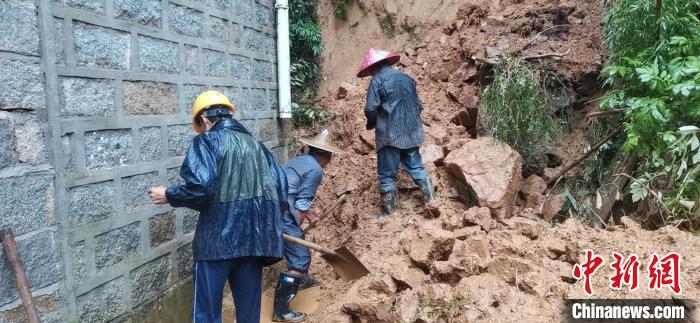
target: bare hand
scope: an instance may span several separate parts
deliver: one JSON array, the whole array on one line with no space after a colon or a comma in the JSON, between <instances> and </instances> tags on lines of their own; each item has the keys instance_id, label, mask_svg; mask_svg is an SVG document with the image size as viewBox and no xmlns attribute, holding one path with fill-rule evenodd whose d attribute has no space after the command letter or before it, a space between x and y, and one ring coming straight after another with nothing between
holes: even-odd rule
<instances>
[{"instance_id":1,"label":"bare hand","mask_svg":"<svg viewBox=\"0 0 700 323\"><path fill-rule=\"evenodd\" d=\"M166 188L163 186L159 186L157 187L152 187L147 190L147 192L149 195L150 200L155 204L164 204L168 203L168 201L165 195Z\"/></svg>"},{"instance_id":2,"label":"bare hand","mask_svg":"<svg viewBox=\"0 0 700 323\"><path fill-rule=\"evenodd\" d=\"M320 220L313 211L310 210L304 211L297 209L297 213L299 214L301 222L300 224L303 223L305 219L308 221L311 226L316 226L316 225Z\"/></svg>"}]
</instances>

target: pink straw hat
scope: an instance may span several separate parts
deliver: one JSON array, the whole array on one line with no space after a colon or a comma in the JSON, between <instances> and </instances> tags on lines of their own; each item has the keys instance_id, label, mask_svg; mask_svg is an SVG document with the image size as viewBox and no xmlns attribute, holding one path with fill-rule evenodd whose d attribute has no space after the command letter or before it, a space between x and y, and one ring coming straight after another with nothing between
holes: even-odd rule
<instances>
[{"instance_id":1,"label":"pink straw hat","mask_svg":"<svg viewBox=\"0 0 700 323\"><path fill-rule=\"evenodd\" d=\"M357 74L357 77L361 78L369 75L368 72L375 64L385 61L389 64L392 65L399 61L400 57L398 53L394 52L390 52L375 48L370 48L368 52L364 58L360 68Z\"/></svg>"}]
</instances>

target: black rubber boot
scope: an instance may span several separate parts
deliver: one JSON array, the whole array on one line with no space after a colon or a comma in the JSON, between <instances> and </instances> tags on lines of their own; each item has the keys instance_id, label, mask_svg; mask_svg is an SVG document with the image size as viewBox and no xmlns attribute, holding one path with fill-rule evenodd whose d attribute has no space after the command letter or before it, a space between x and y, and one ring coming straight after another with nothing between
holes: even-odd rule
<instances>
[{"instance_id":1,"label":"black rubber boot","mask_svg":"<svg viewBox=\"0 0 700 323\"><path fill-rule=\"evenodd\" d=\"M380 213L377 217L381 219L386 218L392 214L396 211L396 203L398 196L398 189L393 189L395 190L381 194L381 198L384 209Z\"/></svg>"},{"instance_id":2,"label":"black rubber boot","mask_svg":"<svg viewBox=\"0 0 700 323\"><path fill-rule=\"evenodd\" d=\"M299 288L299 290L303 290L309 288L315 287L320 285L319 281L313 278L307 272L307 274L303 276L301 284Z\"/></svg>"},{"instance_id":3,"label":"black rubber boot","mask_svg":"<svg viewBox=\"0 0 700 323\"><path fill-rule=\"evenodd\" d=\"M431 180L429 176L424 179L417 182L420 189L422 193L425 204L429 203L435 199L435 193L433 185Z\"/></svg>"},{"instance_id":4,"label":"black rubber boot","mask_svg":"<svg viewBox=\"0 0 700 323\"><path fill-rule=\"evenodd\" d=\"M275 322L301 322L306 320L306 313L297 312L293 311L289 308L289 304L296 295L299 288L303 280L303 276L292 275L287 273L280 273L280 275L276 287L274 299L274 307L272 320Z\"/></svg>"}]
</instances>

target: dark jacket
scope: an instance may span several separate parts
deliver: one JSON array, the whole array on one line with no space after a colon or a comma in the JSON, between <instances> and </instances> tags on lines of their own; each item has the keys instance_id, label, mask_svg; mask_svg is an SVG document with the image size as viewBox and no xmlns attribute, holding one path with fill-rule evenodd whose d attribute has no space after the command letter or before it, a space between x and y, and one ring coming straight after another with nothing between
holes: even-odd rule
<instances>
[{"instance_id":1,"label":"dark jacket","mask_svg":"<svg viewBox=\"0 0 700 323\"><path fill-rule=\"evenodd\" d=\"M411 77L400 71L385 65L372 79L368 90L364 112L367 118L367 130L376 128L375 137L377 152L385 146L391 146L402 149L418 147L423 143L424 139L423 125L421 119L422 106L416 90L416 83Z\"/></svg>"},{"instance_id":2,"label":"dark jacket","mask_svg":"<svg viewBox=\"0 0 700 323\"><path fill-rule=\"evenodd\" d=\"M186 184L167 188L166 196L170 204L175 207L187 207L201 212L199 218L192 246L194 259L198 261L231 259L250 256L262 257L264 262L271 264L281 259L283 255L281 217L287 209L287 182L284 174L266 147L253 137L240 123L233 119L227 118L219 121L208 131L195 137L189 148L180 173Z\"/></svg>"}]
</instances>

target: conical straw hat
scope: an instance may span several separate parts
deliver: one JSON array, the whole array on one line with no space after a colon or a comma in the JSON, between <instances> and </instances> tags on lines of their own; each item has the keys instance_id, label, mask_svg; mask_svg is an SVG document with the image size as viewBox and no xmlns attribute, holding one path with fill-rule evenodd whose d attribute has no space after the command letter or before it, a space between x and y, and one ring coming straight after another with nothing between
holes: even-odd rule
<instances>
[{"instance_id":1,"label":"conical straw hat","mask_svg":"<svg viewBox=\"0 0 700 323\"><path fill-rule=\"evenodd\" d=\"M321 149L333 153L338 154L342 154L343 152L342 150L334 145L331 140L330 133L327 129L325 129L315 137L309 138L300 139L301 142L307 145Z\"/></svg>"},{"instance_id":2,"label":"conical straw hat","mask_svg":"<svg viewBox=\"0 0 700 323\"><path fill-rule=\"evenodd\" d=\"M385 61L391 65L399 61L400 57L398 53L386 51L380 49L374 48L370 48L368 52L364 58L362 62L359 70L356 76L361 78L369 75L368 73L371 67L380 62Z\"/></svg>"}]
</instances>

